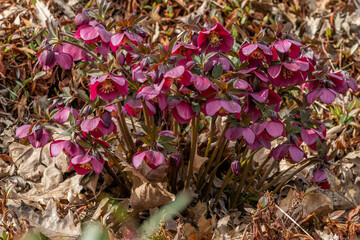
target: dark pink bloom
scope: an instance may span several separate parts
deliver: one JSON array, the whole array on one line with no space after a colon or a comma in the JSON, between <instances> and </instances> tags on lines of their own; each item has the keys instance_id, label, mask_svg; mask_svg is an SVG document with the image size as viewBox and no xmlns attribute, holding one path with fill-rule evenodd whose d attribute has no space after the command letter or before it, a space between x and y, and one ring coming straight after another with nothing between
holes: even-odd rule
<instances>
[{"instance_id":1,"label":"dark pink bloom","mask_svg":"<svg viewBox=\"0 0 360 240\"><path fill-rule=\"evenodd\" d=\"M134 100L130 99L132 100L127 101L124 107L125 107L127 113L132 116L135 116L140 113L143 107L142 103L140 99ZM156 112L156 108L154 104L148 101L145 101L148 111L149 116L153 116Z\"/></svg>"},{"instance_id":2,"label":"dark pink bloom","mask_svg":"<svg viewBox=\"0 0 360 240\"><path fill-rule=\"evenodd\" d=\"M246 60L249 62L250 66L258 66L262 65L262 62L268 60L266 61L270 61L273 55L273 53L269 47L265 45L257 43L253 44L246 44L241 47L239 52L240 60L240 61L244 62Z\"/></svg>"},{"instance_id":3,"label":"dark pink bloom","mask_svg":"<svg viewBox=\"0 0 360 240\"><path fill-rule=\"evenodd\" d=\"M79 111L75 109L70 107L65 107L67 108L63 108L58 112L54 115L53 120L61 124L65 123L69 118L71 111L76 120L77 119L79 114Z\"/></svg>"},{"instance_id":4,"label":"dark pink bloom","mask_svg":"<svg viewBox=\"0 0 360 240\"><path fill-rule=\"evenodd\" d=\"M93 169L96 174L99 175L103 169L104 161L103 159L100 160L93 156L87 155L78 155L72 158L71 157L71 162L68 171L72 166L76 172L81 175L84 175L90 173L92 169Z\"/></svg>"},{"instance_id":5,"label":"dark pink bloom","mask_svg":"<svg viewBox=\"0 0 360 240\"><path fill-rule=\"evenodd\" d=\"M197 44L201 50L202 51L210 52L215 52L220 51L225 52L225 53L230 51L234 43L234 40L230 32L229 32L221 25L217 23L210 29L201 31L197 39Z\"/></svg>"},{"instance_id":6,"label":"dark pink bloom","mask_svg":"<svg viewBox=\"0 0 360 240\"><path fill-rule=\"evenodd\" d=\"M112 121L111 117L111 113L107 112L105 112L99 117L98 117L91 119L87 119L83 121L82 120L81 127L82 131L87 132L85 133L89 132L96 138L98 138L104 135L109 135L113 133L115 134L117 130L115 123Z\"/></svg>"},{"instance_id":7,"label":"dark pink bloom","mask_svg":"<svg viewBox=\"0 0 360 240\"><path fill-rule=\"evenodd\" d=\"M188 103L183 101L174 101L170 103L170 108L172 108L172 113L176 121L177 121L182 124L184 124L189 123L189 122L196 114L193 110L191 104Z\"/></svg>"},{"instance_id":8,"label":"dark pink bloom","mask_svg":"<svg viewBox=\"0 0 360 240\"><path fill-rule=\"evenodd\" d=\"M107 43L109 43L111 38L111 35L105 28L102 24L95 21L92 21L88 23L90 24L83 25L79 28L78 29L74 36L74 38L83 40L87 43L90 44L94 44L100 41Z\"/></svg>"},{"instance_id":9,"label":"dark pink bloom","mask_svg":"<svg viewBox=\"0 0 360 240\"><path fill-rule=\"evenodd\" d=\"M277 87L281 87L298 84L299 83L304 81L305 80L301 70L301 66L300 66L294 62L290 63L284 62L279 65L271 66L268 69L268 75L270 76L270 80L273 85Z\"/></svg>"},{"instance_id":10,"label":"dark pink bloom","mask_svg":"<svg viewBox=\"0 0 360 240\"><path fill-rule=\"evenodd\" d=\"M288 54L289 57L293 59L299 57L302 45L302 44L296 41L288 39L283 39L285 40L276 40L273 45L273 54L274 52L273 59L277 61L278 55L277 51L278 52L282 54Z\"/></svg>"},{"instance_id":11,"label":"dark pink bloom","mask_svg":"<svg viewBox=\"0 0 360 240\"><path fill-rule=\"evenodd\" d=\"M200 54L199 53L199 49L195 46L191 44L188 44L181 42L174 46L172 53L170 54L173 55L180 55L185 57L189 59L191 59L191 55L195 54L196 55Z\"/></svg>"},{"instance_id":12,"label":"dark pink bloom","mask_svg":"<svg viewBox=\"0 0 360 240\"><path fill-rule=\"evenodd\" d=\"M169 91L170 87L173 82L178 83L181 85L185 86L189 86L191 83L192 77L192 73L188 70L186 69L182 66L178 66L170 70L164 74L164 83L162 86L162 91L166 92Z\"/></svg>"},{"instance_id":13,"label":"dark pink bloom","mask_svg":"<svg viewBox=\"0 0 360 240\"><path fill-rule=\"evenodd\" d=\"M146 74L145 76L146 72L142 70L140 66L135 66L137 67L133 68L132 73L132 78L136 81L140 82L141 83L145 83L143 82L147 81Z\"/></svg>"},{"instance_id":14,"label":"dark pink bloom","mask_svg":"<svg viewBox=\"0 0 360 240\"><path fill-rule=\"evenodd\" d=\"M338 93L344 94L351 88L355 93L358 89L358 86L355 80L351 77L347 79L340 73L333 73L329 72L328 75L328 79L324 79L317 81L312 81L308 83L308 89L307 100L310 104L314 102L318 97L323 103L330 104L334 101L336 97L340 97Z\"/></svg>"},{"instance_id":15,"label":"dark pink bloom","mask_svg":"<svg viewBox=\"0 0 360 240\"><path fill-rule=\"evenodd\" d=\"M66 53L73 57L73 61L77 61L81 60L86 61L91 61L94 59L87 55L87 54L85 51L77 47L67 43L65 43L62 48L62 50L65 54Z\"/></svg>"},{"instance_id":16,"label":"dark pink bloom","mask_svg":"<svg viewBox=\"0 0 360 240\"><path fill-rule=\"evenodd\" d=\"M123 95L127 95L128 93L128 83L126 79L124 77L120 76L116 76L109 74L104 76L98 77L92 77L90 84L90 92L91 98L89 99L93 100L98 96L103 100L107 102L111 102L115 100L119 95L119 94Z\"/></svg>"},{"instance_id":17,"label":"dark pink bloom","mask_svg":"<svg viewBox=\"0 0 360 240\"><path fill-rule=\"evenodd\" d=\"M309 128L311 129L307 129L304 127L301 128L303 129L302 132L300 134L303 141L308 145L310 149L315 150L316 150L316 140L319 139L320 141L325 140L326 134L326 127L324 123L320 122L317 123L321 124L315 129Z\"/></svg>"},{"instance_id":18,"label":"dark pink bloom","mask_svg":"<svg viewBox=\"0 0 360 240\"><path fill-rule=\"evenodd\" d=\"M151 100L155 98L160 94L161 86L154 85L154 87L152 86L145 86L140 88L137 92L136 97L137 99L141 98L145 100Z\"/></svg>"},{"instance_id":19,"label":"dark pink bloom","mask_svg":"<svg viewBox=\"0 0 360 240\"><path fill-rule=\"evenodd\" d=\"M239 113L241 112L241 108L240 104L233 100L225 100L211 99L213 100L209 100L205 105L205 111L206 115L211 116L217 115L221 116L225 116L230 114L231 113Z\"/></svg>"},{"instance_id":20,"label":"dark pink bloom","mask_svg":"<svg viewBox=\"0 0 360 240\"><path fill-rule=\"evenodd\" d=\"M284 157L288 159L292 159L293 161L297 163L301 161L304 158L305 154L299 147L292 144L283 144L276 147L276 148L272 150L271 155L275 160L279 161Z\"/></svg>"},{"instance_id":21,"label":"dark pink bloom","mask_svg":"<svg viewBox=\"0 0 360 240\"><path fill-rule=\"evenodd\" d=\"M49 139L52 139L51 135L44 129L42 127L39 123L37 123L31 128L31 126L33 125L24 125L16 129L16 137L19 138L23 139L28 138L29 141L32 146L36 148L42 147L48 143ZM31 131L30 133L30 129L31 129Z\"/></svg>"},{"instance_id":22,"label":"dark pink bloom","mask_svg":"<svg viewBox=\"0 0 360 240\"><path fill-rule=\"evenodd\" d=\"M161 152L150 150L146 151L144 151L136 153L132 158L132 161L135 168L139 168L142 162L145 161L148 165L150 168L155 169L159 167L164 161L166 161L165 157Z\"/></svg>"},{"instance_id":23,"label":"dark pink bloom","mask_svg":"<svg viewBox=\"0 0 360 240\"><path fill-rule=\"evenodd\" d=\"M66 69L70 69L72 64L73 60L72 56L67 53L62 52L62 47L61 49L61 53L60 51L56 51L45 49L38 57L38 62L42 68L46 71L52 69L58 64L63 68Z\"/></svg>"},{"instance_id":24,"label":"dark pink bloom","mask_svg":"<svg viewBox=\"0 0 360 240\"><path fill-rule=\"evenodd\" d=\"M206 97L207 97L212 94L212 98L215 97L215 94L213 94L218 92L218 89L210 80L203 76L199 76L194 74L192 80L194 86L201 94L201 96Z\"/></svg>"},{"instance_id":25,"label":"dark pink bloom","mask_svg":"<svg viewBox=\"0 0 360 240\"><path fill-rule=\"evenodd\" d=\"M50 145L50 153L51 157L55 157L59 155L62 151L63 152L69 157L73 157L79 155L84 155L85 153L83 148L77 144L74 143L69 141L63 140L55 140L57 141L53 141Z\"/></svg>"},{"instance_id":26,"label":"dark pink bloom","mask_svg":"<svg viewBox=\"0 0 360 240\"><path fill-rule=\"evenodd\" d=\"M128 45L127 43L129 42L135 45L137 45L139 40L140 42L144 39L142 37L136 34L125 31L126 32L120 33L118 33L112 36L110 42L110 46L112 51L115 52L119 49L120 46L124 46Z\"/></svg>"},{"instance_id":27,"label":"dark pink bloom","mask_svg":"<svg viewBox=\"0 0 360 240\"><path fill-rule=\"evenodd\" d=\"M326 173L327 169L325 168L314 168L316 169L312 169L313 176L311 180L315 183L318 183L319 187L323 189L330 189L330 187L329 183L327 179L327 175Z\"/></svg>"},{"instance_id":28,"label":"dark pink bloom","mask_svg":"<svg viewBox=\"0 0 360 240\"><path fill-rule=\"evenodd\" d=\"M271 141L275 138L276 138L280 136L285 136L285 127L283 123L281 121L277 120L272 120L274 121L265 121L261 123L256 123L252 124L250 128L252 129L256 136L256 140L255 140L254 144L248 144L248 147L252 150L254 150L260 147L261 144L264 148L270 149L271 147Z\"/></svg>"},{"instance_id":29,"label":"dark pink bloom","mask_svg":"<svg viewBox=\"0 0 360 240\"><path fill-rule=\"evenodd\" d=\"M246 141L247 143L252 144L254 143L256 138L255 134L252 129L243 127L231 127L226 131L225 136L226 138L232 141L234 141L238 139L242 136Z\"/></svg>"},{"instance_id":30,"label":"dark pink bloom","mask_svg":"<svg viewBox=\"0 0 360 240\"><path fill-rule=\"evenodd\" d=\"M78 27L80 27L80 26L89 24L90 20L90 18L85 8L83 8L81 13L77 14L74 20L74 24Z\"/></svg>"},{"instance_id":31,"label":"dark pink bloom","mask_svg":"<svg viewBox=\"0 0 360 240\"><path fill-rule=\"evenodd\" d=\"M208 71L206 72L212 71L212 69L216 66L220 65L220 63L223 70L223 72L228 72L226 71L232 70L232 66L230 61L226 58L222 56L214 55L214 56L208 59L205 63L204 67L204 71Z\"/></svg>"}]
</instances>

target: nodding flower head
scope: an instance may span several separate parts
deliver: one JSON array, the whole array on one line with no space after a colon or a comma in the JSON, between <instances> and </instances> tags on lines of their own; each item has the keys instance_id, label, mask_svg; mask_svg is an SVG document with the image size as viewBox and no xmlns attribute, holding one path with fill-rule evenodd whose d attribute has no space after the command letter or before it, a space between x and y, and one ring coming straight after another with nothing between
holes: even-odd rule
<instances>
[{"instance_id":1,"label":"nodding flower head","mask_svg":"<svg viewBox=\"0 0 360 240\"><path fill-rule=\"evenodd\" d=\"M32 146L36 148L42 147L48 143L49 139L52 139L51 135L44 129L42 127L38 122L34 126L30 125L24 125L20 127L16 130L16 137L19 138L23 139L28 138L29 141Z\"/></svg>"},{"instance_id":2,"label":"nodding flower head","mask_svg":"<svg viewBox=\"0 0 360 240\"><path fill-rule=\"evenodd\" d=\"M98 77L94 77L91 79L90 86L90 92L91 98L89 99L93 100L98 96L103 100L110 103L111 102L115 100L120 94L123 95L127 95L128 93L128 83L126 79L124 77L120 76L116 76L109 74L104 76Z\"/></svg>"},{"instance_id":3,"label":"nodding flower head","mask_svg":"<svg viewBox=\"0 0 360 240\"><path fill-rule=\"evenodd\" d=\"M220 51L225 52L225 53L230 51L234 43L234 40L230 32L229 32L221 25L217 23L210 29L201 31L197 39L197 44L202 52L206 49L207 52L215 52Z\"/></svg>"},{"instance_id":4,"label":"nodding flower head","mask_svg":"<svg viewBox=\"0 0 360 240\"><path fill-rule=\"evenodd\" d=\"M132 161L135 168L139 168L142 162L145 161L148 165L150 168L155 169L159 167L164 161L166 161L165 157L162 153L158 151L148 150L149 151L144 151L136 153L132 158Z\"/></svg>"}]
</instances>

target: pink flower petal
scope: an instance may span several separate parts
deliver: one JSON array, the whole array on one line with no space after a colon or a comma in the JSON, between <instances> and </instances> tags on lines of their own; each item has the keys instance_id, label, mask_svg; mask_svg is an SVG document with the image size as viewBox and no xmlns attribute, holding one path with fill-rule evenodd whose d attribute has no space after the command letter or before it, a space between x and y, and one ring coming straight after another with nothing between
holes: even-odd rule
<instances>
[{"instance_id":1,"label":"pink flower petal","mask_svg":"<svg viewBox=\"0 0 360 240\"><path fill-rule=\"evenodd\" d=\"M27 137L29 133L29 131L31 127L31 125L24 125L16 129L16 135L14 135L18 138L22 138L20 139Z\"/></svg>"},{"instance_id":2,"label":"pink flower petal","mask_svg":"<svg viewBox=\"0 0 360 240\"><path fill-rule=\"evenodd\" d=\"M145 157L146 153L146 151L141 151L143 152L139 152L133 155L132 160L133 164L135 168L139 168Z\"/></svg>"}]
</instances>

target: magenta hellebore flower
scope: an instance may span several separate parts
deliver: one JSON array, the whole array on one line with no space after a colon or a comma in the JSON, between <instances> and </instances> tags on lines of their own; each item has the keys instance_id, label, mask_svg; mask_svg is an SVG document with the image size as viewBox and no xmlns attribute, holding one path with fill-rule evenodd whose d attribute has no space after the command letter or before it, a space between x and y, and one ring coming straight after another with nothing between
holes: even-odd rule
<instances>
[{"instance_id":1,"label":"magenta hellebore flower","mask_svg":"<svg viewBox=\"0 0 360 240\"><path fill-rule=\"evenodd\" d=\"M254 144L256 138L255 134L252 129L244 127L231 127L226 131L225 136L226 138L231 141L235 141L241 137L242 135L248 144Z\"/></svg>"},{"instance_id":2,"label":"magenta hellebore flower","mask_svg":"<svg viewBox=\"0 0 360 240\"><path fill-rule=\"evenodd\" d=\"M326 127L324 123L317 121L318 122L321 124L315 129L309 128L311 129L307 129L303 127L302 126L302 131L300 134L303 141L308 145L310 149L315 150L316 150L316 140L319 139L320 141L325 140L326 134Z\"/></svg>"},{"instance_id":3,"label":"magenta hellebore flower","mask_svg":"<svg viewBox=\"0 0 360 240\"><path fill-rule=\"evenodd\" d=\"M120 76L115 76L110 74L99 77L93 77L91 78L90 87L90 92L91 98L89 99L93 100L98 96L103 100L110 103L111 102L115 100L119 95L119 94L123 95L127 95L128 93L128 83L127 81L124 77Z\"/></svg>"},{"instance_id":4,"label":"magenta hellebore flower","mask_svg":"<svg viewBox=\"0 0 360 240\"><path fill-rule=\"evenodd\" d=\"M81 13L77 14L74 20L74 24L78 27L80 27L80 26L89 24L90 20L90 18L85 8L83 8Z\"/></svg>"},{"instance_id":5,"label":"magenta hellebore flower","mask_svg":"<svg viewBox=\"0 0 360 240\"><path fill-rule=\"evenodd\" d=\"M273 85L277 87L285 87L290 85L294 85L304 81L305 80L303 75L301 71L301 66L293 62L291 63L284 62L279 65L271 66L268 69L268 75L270 76L270 80Z\"/></svg>"},{"instance_id":6,"label":"magenta hellebore flower","mask_svg":"<svg viewBox=\"0 0 360 240\"><path fill-rule=\"evenodd\" d=\"M319 187L323 189L330 189L330 187L329 183L327 179L326 168L314 168L316 169L312 169L313 176L312 177L312 182L317 183L318 183Z\"/></svg>"},{"instance_id":7,"label":"magenta hellebore flower","mask_svg":"<svg viewBox=\"0 0 360 240\"><path fill-rule=\"evenodd\" d=\"M23 139L28 138L29 141L32 146L36 148L42 147L47 144L48 140L52 138L50 134L44 129L42 127L39 123L36 123L32 128L32 125L24 125L16 129L16 137L19 138ZM31 128L31 133L30 131Z\"/></svg>"},{"instance_id":8,"label":"magenta hellebore flower","mask_svg":"<svg viewBox=\"0 0 360 240\"><path fill-rule=\"evenodd\" d=\"M204 71L208 72L212 71L212 69L216 66L220 65L221 63L221 67L224 73L230 70L231 69L232 71L232 66L230 61L226 58L222 56L218 56L218 53L207 60L204 65Z\"/></svg>"},{"instance_id":9,"label":"magenta hellebore flower","mask_svg":"<svg viewBox=\"0 0 360 240\"><path fill-rule=\"evenodd\" d=\"M125 46L129 42L135 45L139 44L138 43L138 41L142 41L143 39L142 37L137 34L131 33L126 31L122 33L118 33L112 36L110 42L110 46L112 51L115 52L118 50L120 46Z\"/></svg>"},{"instance_id":10,"label":"magenta hellebore flower","mask_svg":"<svg viewBox=\"0 0 360 240\"><path fill-rule=\"evenodd\" d=\"M257 43L253 44L246 44L241 47L239 53L240 59L243 63L246 59L248 61L250 66L260 66L264 60L270 61L273 55L273 53L269 47L265 45Z\"/></svg>"},{"instance_id":11,"label":"magenta hellebore flower","mask_svg":"<svg viewBox=\"0 0 360 240\"><path fill-rule=\"evenodd\" d=\"M140 113L143 107L142 103L140 99L134 100L130 99L132 100L127 101L127 102L124 107L125 107L127 113L131 116L135 116ZM156 114L156 108L154 104L148 101L145 101L145 105L146 104L149 116L154 116L152 115Z\"/></svg>"},{"instance_id":12,"label":"magenta hellebore flower","mask_svg":"<svg viewBox=\"0 0 360 240\"><path fill-rule=\"evenodd\" d=\"M211 116L217 115L221 116L225 116L232 113L239 113L241 112L241 108L240 104L233 100L226 100L210 99L205 105L205 111L206 115Z\"/></svg>"},{"instance_id":13,"label":"magenta hellebore flower","mask_svg":"<svg viewBox=\"0 0 360 240\"><path fill-rule=\"evenodd\" d=\"M283 39L285 40L276 40L273 45L273 50L274 56L273 54L273 59L276 60L278 59L278 55L277 52L281 53L282 54L288 54L289 57L293 59L296 59L300 54L302 44L296 41L288 39Z\"/></svg>"},{"instance_id":14,"label":"magenta hellebore flower","mask_svg":"<svg viewBox=\"0 0 360 240\"><path fill-rule=\"evenodd\" d=\"M169 91L170 87L173 82L176 82L184 86L188 86L191 85L192 75L192 73L188 70L183 67L185 66L179 66L170 70L164 74L164 83L162 86L162 91L166 92Z\"/></svg>"},{"instance_id":15,"label":"magenta hellebore flower","mask_svg":"<svg viewBox=\"0 0 360 240\"><path fill-rule=\"evenodd\" d=\"M234 43L234 40L230 32L229 32L220 24L216 23L213 27L207 30L204 30L200 32L198 37L197 40L197 44L202 52L206 49L206 52L214 52L221 51L225 53L230 51L231 50Z\"/></svg>"},{"instance_id":16,"label":"magenta hellebore flower","mask_svg":"<svg viewBox=\"0 0 360 240\"><path fill-rule=\"evenodd\" d=\"M210 80L203 76L193 75L192 81L194 86L201 94L201 96L206 97L214 98L216 93L219 91L218 89Z\"/></svg>"},{"instance_id":17,"label":"magenta hellebore flower","mask_svg":"<svg viewBox=\"0 0 360 240\"><path fill-rule=\"evenodd\" d=\"M109 43L111 38L111 35L105 28L102 24L95 21L92 21L87 24L80 26L77 31L74 35L74 38L83 40L87 43L90 44L94 44L100 41L107 43Z\"/></svg>"},{"instance_id":18,"label":"magenta hellebore flower","mask_svg":"<svg viewBox=\"0 0 360 240\"><path fill-rule=\"evenodd\" d=\"M62 52L62 47L61 49L61 53L59 50L55 49L55 51L46 49L38 56L38 62L42 68L46 71L53 69L56 65L57 64L59 64L62 68L66 69L70 69L72 64L73 60L72 56L68 53Z\"/></svg>"},{"instance_id":19,"label":"magenta hellebore flower","mask_svg":"<svg viewBox=\"0 0 360 240\"><path fill-rule=\"evenodd\" d=\"M50 145L50 153L51 157L55 157L59 155L62 151L63 152L70 158L71 158L78 155L84 155L85 153L83 148L79 145L75 143L69 141L63 140L54 140Z\"/></svg>"},{"instance_id":20,"label":"magenta hellebore flower","mask_svg":"<svg viewBox=\"0 0 360 240\"><path fill-rule=\"evenodd\" d=\"M305 154L300 148L295 145L291 144L282 144L273 149L270 155L276 160L279 161L284 157L288 159L292 159L293 161L297 163L301 161L304 158Z\"/></svg>"},{"instance_id":21,"label":"magenta hellebore flower","mask_svg":"<svg viewBox=\"0 0 360 240\"><path fill-rule=\"evenodd\" d=\"M356 82L353 78L349 78L347 81L341 73L333 73L329 72L328 75L328 79L317 81L313 81L308 83L308 89L309 93L307 95L307 100L310 104L314 102L318 97L324 104L331 104L335 99L337 95L339 97L338 93L345 94L350 87L355 93L358 89L358 86Z\"/></svg>"},{"instance_id":22,"label":"magenta hellebore flower","mask_svg":"<svg viewBox=\"0 0 360 240\"><path fill-rule=\"evenodd\" d=\"M157 169L164 161L166 162L165 156L160 152L151 150L147 150L149 151L144 151L136 153L132 158L132 161L135 168L139 168L142 162L145 161L148 165L149 167L153 169Z\"/></svg>"},{"instance_id":23,"label":"magenta hellebore flower","mask_svg":"<svg viewBox=\"0 0 360 240\"><path fill-rule=\"evenodd\" d=\"M93 156L87 155L78 155L72 158L71 157L71 162L69 167L68 172L72 166L76 172L81 175L84 175L90 173L92 169L93 169L96 174L99 175L103 169L104 161L103 159L101 160Z\"/></svg>"},{"instance_id":24,"label":"magenta hellebore flower","mask_svg":"<svg viewBox=\"0 0 360 240\"><path fill-rule=\"evenodd\" d=\"M182 124L184 124L189 123L189 122L196 114L193 110L191 104L188 103L183 101L173 101L169 103L169 107L172 108L172 113L176 121L177 121Z\"/></svg>"},{"instance_id":25,"label":"magenta hellebore flower","mask_svg":"<svg viewBox=\"0 0 360 240\"><path fill-rule=\"evenodd\" d=\"M87 119L82 121L81 126L82 131L87 132L85 133L89 132L96 138L98 138L104 135L109 135L113 133L115 134L117 130L115 123L111 120L112 117L110 112L104 112L100 117L96 117L92 119Z\"/></svg>"},{"instance_id":26,"label":"magenta hellebore flower","mask_svg":"<svg viewBox=\"0 0 360 240\"><path fill-rule=\"evenodd\" d=\"M180 55L191 59L191 55L195 54L196 55L200 54L199 53L199 49L195 46L194 45L181 42L174 46L172 53L170 54L173 55Z\"/></svg>"},{"instance_id":27,"label":"magenta hellebore flower","mask_svg":"<svg viewBox=\"0 0 360 240\"><path fill-rule=\"evenodd\" d=\"M73 108L69 107L65 107L65 108L60 109L60 111L55 114L53 118L53 120L61 124L65 123L69 118L71 111L76 120L77 118L78 120L79 111Z\"/></svg>"},{"instance_id":28,"label":"magenta hellebore flower","mask_svg":"<svg viewBox=\"0 0 360 240\"><path fill-rule=\"evenodd\" d=\"M249 144L248 147L252 150L254 150L260 147L261 144L264 148L270 149L271 147L271 141L275 138L279 137L280 136L285 136L285 127L283 123L281 121L277 120L272 120L274 121L265 121L261 123L255 123L251 125L251 129L252 129L256 136L256 138L254 144Z\"/></svg>"}]
</instances>

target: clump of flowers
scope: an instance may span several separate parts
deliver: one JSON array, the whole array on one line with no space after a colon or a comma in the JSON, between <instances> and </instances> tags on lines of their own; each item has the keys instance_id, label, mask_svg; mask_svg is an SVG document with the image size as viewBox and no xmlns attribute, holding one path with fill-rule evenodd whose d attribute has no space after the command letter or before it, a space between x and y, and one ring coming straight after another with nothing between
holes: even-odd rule
<instances>
[{"instance_id":1,"label":"clump of flowers","mask_svg":"<svg viewBox=\"0 0 360 240\"><path fill-rule=\"evenodd\" d=\"M51 113L32 125L24 125L17 130L16 137L27 140L35 147L41 147L51 141L51 155L56 156L63 151L69 159L69 170L73 169L79 174L100 174L104 167L109 172L113 171L108 162L119 161L114 150L119 149L124 159L136 169L145 164L154 169L164 166L171 191L192 187L204 198L208 198L215 177L222 168L229 168L228 173L218 196L229 183L231 178L240 180L238 186L232 189L231 206L236 206L239 196L247 191L253 182L265 189L266 172L259 169L251 179L248 174L254 154L264 148L271 151L266 161L279 161L284 159L300 167L314 166L313 183L325 182L323 167L329 160L326 149L326 128L314 113L313 105L316 100L328 105L350 90L357 91L357 82L343 72L335 71L306 53L307 48L283 30L282 23L272 27L273 33L265 36L265 31L259 31L254 37L242 42L232 36L231 31L219 24L201 26L197 21L196 28L186 28L180 37L171 40L168 46L159 45L153 46L147 42L148 35L140 26L147 18L133 16L127 20L107 22L105 15L110 3L102 3L97 14L89 14L85 9L76 17L71 39L60 34L59 26L53 22L48 23L49 33L38 53L40 67L47 71L53 69L57 63L64 69L76 68L87 81L89 91L66 86L55 101L62 102L61 106L54 104L49 109ZM64 134L70 136L70 140L54 140L46 129L46 124L53 121L62 124L70 122L69 129ZM129 182L126 174L110 174L124 184ZM196 155L207 159L198 169L194 168ZM283 107L291 108L287 115L281 117L279 113ZM199 144L199 134L205 134L207 141ZM118 173L122 171L121 164L116 164ZM177 175L180 168L187 174ZM83 102L75 105L75 100Z\"/></svg>"}]
</instances>

